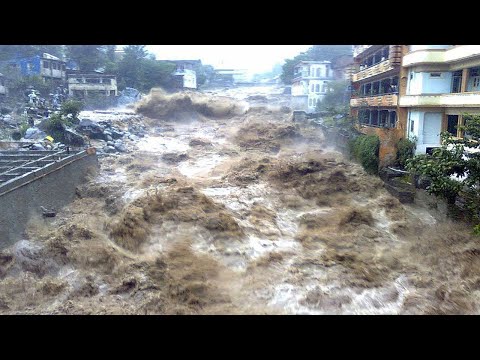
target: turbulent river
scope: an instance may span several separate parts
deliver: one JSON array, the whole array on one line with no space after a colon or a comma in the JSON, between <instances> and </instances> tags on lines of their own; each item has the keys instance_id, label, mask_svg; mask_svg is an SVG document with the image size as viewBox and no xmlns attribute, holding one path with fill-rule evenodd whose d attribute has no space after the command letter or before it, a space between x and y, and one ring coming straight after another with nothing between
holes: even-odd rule
<instances>
[{"instance_id":1,"label":"turbulent river","mask_svg":"<svg viewBox=\"0 0 480 360\"><path fill-rule=\"evenodd\" d=\"M100 171L78 190L78 198L52 220L33 219L25 238L10 248L3 250L0 257L0 311L4 313L255 314L382 314L477 313L480 291L478 240L470 234L468 226L451 222L423 204L402 205L386 191L378 178L366 174L359 165L348 160L339 152L325 146L322 132L311 124L292 124L287 95L282 95L281 88L265 86L205 92L199 101L193 93L190 102L180 101L182 116L173 120L167 113L156 119L153 115L155 98L144 100L152 108L146 117L134 119L147 125L148 135L136 142L129 153L100 157ZM107 117L121 123L129 112L120 111L115 114L88 113L83 115L98 121ZM217 106L232 111L201 113L206 106ZM159 100L175 102L173 97Z\"/></svg>"}]
</instances>

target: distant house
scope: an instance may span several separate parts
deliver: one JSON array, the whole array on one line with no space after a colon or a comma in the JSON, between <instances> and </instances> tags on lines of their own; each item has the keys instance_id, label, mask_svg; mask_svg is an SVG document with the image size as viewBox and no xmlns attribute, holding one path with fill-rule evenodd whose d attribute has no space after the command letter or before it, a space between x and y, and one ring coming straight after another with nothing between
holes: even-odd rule
<instances>
[{"instance_id":1,"label":"distant house","mask_svg":"<svg viewBox=\"0 0 480 360\"><path fill-rule=\"evenodd\" d=\"M202 66L201 60L158 60L160 61L172 63L176 65L176 68L172 75L175 77L176 83L177 88L197 89L197 75L194 69L197 67Z\"/></svg>"},{"instance_id":2,"label":"distant house","mask_svg":"<svg viewBox=\"0 0 480 360\"><path fill-rule=\"evenodd\" d=\"M69 96L80 98L84 98L90 95L115 96L118 96L117 81L116 76L112 75L94 72L89 73L69 72L67 81L68 85L68 90Z\"/></svg>"},{"instance_id":3,"label":"distant house","mask_svg":"<svg viewBox=\"0 0 480 360\"><path fill-rule=\"evenodd\" d=\"M296 110L302 110L311 113L315 112L317 103L322 100L328 90L328 83L334 79L334 74L332 70L330 61L301 61L295 65L292 85L291 89L292 101L292 107Z\"/></svg>"},{"instance_id":4,"label":"distant house","mask_svg":"<svg viewBox=\"0 0 480 360\"><path fill-rule=\"evenodd\" d=\"M14 60L10 63L12 67L19 69L22 76L30 76L37 75L41 76L44 80L48 79L58 81L64 81L66 78L66 62L56 57L46 53L41 54L43 55L37 55L32 57L22 58Z\"/></svg>"},{"instance_id":5,"label":"distant house","mask_svg":"<svg viewBox=\"0 0 480 360\"><path fill-rule=\"evenodd\" d=\"M240 83L245 83L249 81L249 79L247 71L242 69L227 69L223 68L221 69L215 69L215 73L210 85L219 86L233 86Z\"/></svg>"}]
</instances>

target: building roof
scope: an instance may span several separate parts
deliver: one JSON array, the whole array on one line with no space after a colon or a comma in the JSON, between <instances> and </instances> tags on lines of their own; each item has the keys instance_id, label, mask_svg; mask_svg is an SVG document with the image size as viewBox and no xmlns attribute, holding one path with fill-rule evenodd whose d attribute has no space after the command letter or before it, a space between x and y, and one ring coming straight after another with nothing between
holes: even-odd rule
<instances>
[{"instance_id":1,"label":"building roof","mask_svg":"<svg viewBox=\"0 0 480 360\"><path fill-rule=\"evenodd\" d=\"M62 61L61 59L57 57L47 53L43 53L42 56L42 58L52 60Z\"/></svg>"},{"instance_id":2,"label":"building roof","mask_svg":"<svg viewBox=\"0 0 480 360\"><path fill-rule=\"evenodd\" d=\"M202 65L201 60L158 60L156 61L172 62L178 64L188 63L191 64Z\"/></svg>"},{"instance_id":3,"label":"building roof","mask_svg":"<svg viewBox=\"0 0 480 360\"><path fill-rule=\"evenodd\" d=\"M321 61L308 61L302 60L295 64L295 66L297 66L303 63L304 64L331 64L331 61L325 61L327 60Z\"/></svg>"}]
</instances>

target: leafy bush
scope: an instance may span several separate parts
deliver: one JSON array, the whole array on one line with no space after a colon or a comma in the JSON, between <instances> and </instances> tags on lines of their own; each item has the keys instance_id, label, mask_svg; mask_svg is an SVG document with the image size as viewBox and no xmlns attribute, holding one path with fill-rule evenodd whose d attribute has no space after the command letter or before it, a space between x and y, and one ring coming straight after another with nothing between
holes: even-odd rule
<instances>
[{"instance_id":1,"label":"leafy bush","mask_svg":"<svg viewBox=\"0 0 480 360\"><path fill-rule=\"evenodd\" d=\"M429 193L439 197L445 198L450 205L455 204L458 194L465 202L465 207L470 217L476 224L480 224L480 153L476 150L480 149L480 115L463 114L465 125L459 128L467 134L463 139L455 138L447 132L441 133L441 147L435 149L431 155L418 155L411 159L407 160L407 169L417 175L421 175L426 177L430 180L430 184L426 189Z\"/></svg>"},{"instance_id":2,"label":"leafy bush","mask_svg":"<svg viewBox=\"0 0 480 360\"><path fill-rule=\"evenodd\" d=\"M407 160L413 158L416 145L415 142L408 139L400 139L398 143L397 144L397 157L399 165L403 168L407 167L406 166Z\"/></svg>"},{"instance_id":3,"label":"leafy bush","mask_svg":"<svg viewBox=\"0 0 480 360\"><path fill-rule=\"evenodd\" d=\"M373 174L378 174L380 140L377 135L360 135L353 140L350 144L350 151L352 155L356 160L360 162L363 167L368 173Z\"/></svg>"},{"instance_id":4,"label":"leafy bush","mask_svg":"<svg viewBox=\"0 0 480 360\"><path fill-rule=\"evenodd\" d=\"M60 111L61 114L67 116L68 114L72 114L74 119L77 119L79 113L83 110L85 104L81 101L75 100L69 100L62 103Z\"/></svg>"},{"instance_id":5,"label":"leafy bush","mask_svg":"<svg viewBox=\"0 0 480 360\"><path fill-rule=\"evenodd\" d=\"M21 137L24 137L28 128L30 127L28 123L22 123L19 127L19 132L21 133Z\"/></svg>"},{"instance_id":6,"label":"leafy bush","mask_svg":"<svg viewBox=\"0 0 480 360\"><path fill-rule=\"evenodd\" d=\"M47 119L42 122L41 128L49 135L53 137L56 142L65 142L65 136L64 131L66 125L70 125L68 119L63 118L61 114L53 114Z\"/></svg>"}]
</instances>

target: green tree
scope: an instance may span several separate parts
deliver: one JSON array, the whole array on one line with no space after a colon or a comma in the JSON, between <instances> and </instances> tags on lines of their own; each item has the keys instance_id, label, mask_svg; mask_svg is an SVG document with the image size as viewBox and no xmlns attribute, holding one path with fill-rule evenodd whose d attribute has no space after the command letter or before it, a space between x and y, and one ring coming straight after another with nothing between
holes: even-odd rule
<instances>
[{"instance_id":1,"label":"green tree","mask_svg":"<svg viewBox=\"0 0 480 360\"><path fill-rule=\"evenodd\" d=\"M142 69L147 52L144 45L129 45L123 48L125 53L124 55L118 64L118 75L121 79L119 83L122 87L130 87L139 89L143 88L142 79L143 75L142 74L143 70Z\"/></svg>"},{"instance_id":2,"label":"green tree","mask_svg":"<svg viewBox=\"0 0 480 360\"><path fill-rule=\"evenodd\" d=\"M172 73L176 70L176 65L173 63L148 59L144 59L140 62L141 66L140 70L141 74L141 80L138 85L138 89L142 91L147 92L152 88L157 87L170 88L173 84L173 78Z\"/></svg>"},{"instance_id":3,"label":"green tree","mask_svg":"<svg viewBox=\"0 0 480 360\"><path fill-rule=\"evenodd\" d=\"M105 51L102 45L66 45L66 53L67 57L77 63L81 71L86 72L90 72L96 69L105 65L106 59Z\"/></svg>"},{"instance_id":4,"label":"green tree","mask_svg":"<svg viewBox=\"0 0 480 360\"><path fill-rule=\"evenodd\" d=\"M439 197L445 198L449 204L454 204L458 194L464 198L471 217L476 223L480 223L480 195L479 191L480 179L480 152L476 151L480 148L480 115L464 114L465 126L460 129L465 131L466 136L462 139L455 138L448 132L441 133L442 146L433 151L431 155L419 155L407 161L407 169L415 174L426 176L432 183L426 188L429 193Z\"/></svg>"},{"instance_id":5,"label":"green tree","mask_svg":"<svg viewBox=\"0 0 480 360\"><path fill-rule=\"evenodd\" d=\"M316 110L320 112L326 112L332 114L347 114L349 110L350 93L348 92L349 81L343 80L337 81L332 81L328 83L328 89L322 101L319 101L317 104Z\"/></svg>"},{"instance_id":6,"label":"green tree","mask_svg":"<svg viewBox=\"0 0 480 360\"><path fill-rule=\"evenodd\" d=\"M64 45L0 45L0 61L6 61L11 60L17 58L32 57L44 53L48 53L63 59L64 51Z\"/></svg>"}]
</instances>

